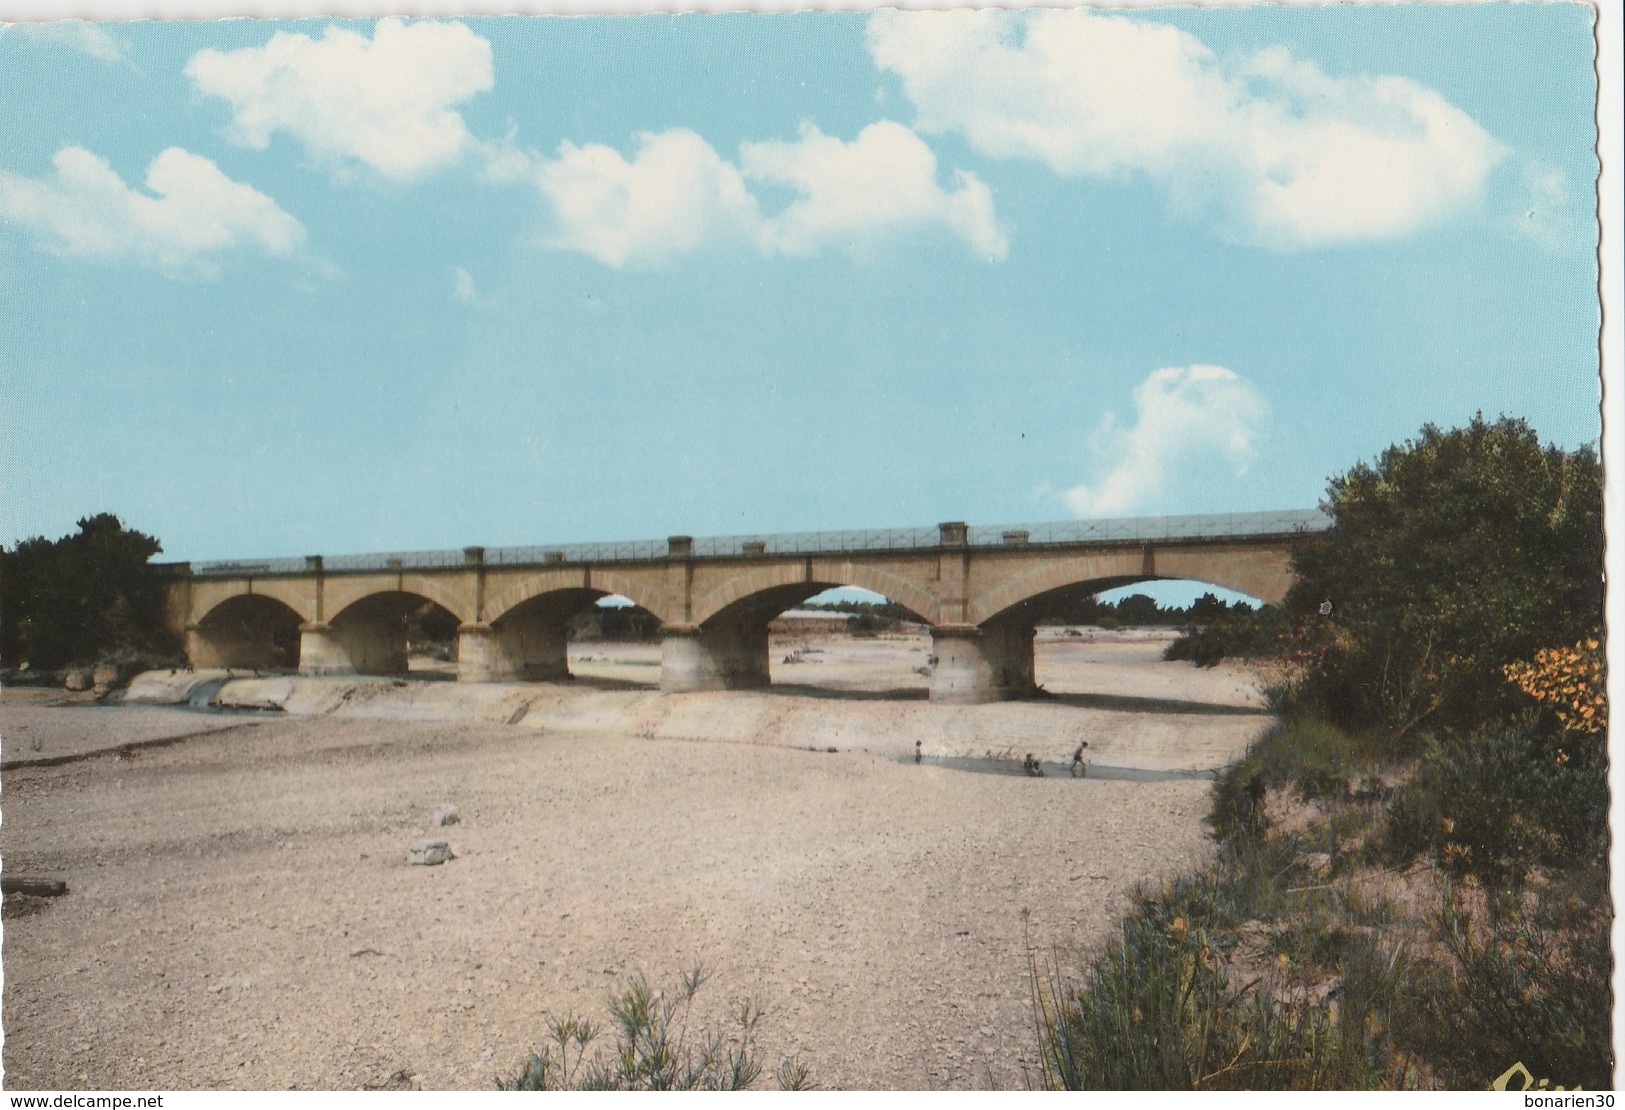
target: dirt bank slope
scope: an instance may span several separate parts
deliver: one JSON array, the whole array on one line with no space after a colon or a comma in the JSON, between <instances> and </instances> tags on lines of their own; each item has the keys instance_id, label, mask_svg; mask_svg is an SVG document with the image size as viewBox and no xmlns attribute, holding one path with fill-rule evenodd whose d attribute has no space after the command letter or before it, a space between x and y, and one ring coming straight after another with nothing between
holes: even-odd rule
<instances>
[{"instance_id":1,"label":"dirt bank slope","mask_svg":"<svg viewBox=\"0 0 1625 1110\"><path fill-rule=\"evenodd\" d=\"M873 696L807 688L669 695L646 689L600 689L587 684L484 684L368 678L279 677L235 679L218 688L215 703L234 708L279 709L291 715L371 720L508 724L530 731L687 740L912 756L917 742L925 756L1020 758L1029 752L1046 761L1067 763L1081 742L1097 764L1158 770L1212 770L1233 761L1271 720L1260 712L1232 707L1123 698L1088 701L1086 696L965 706L942 705L913 697ZM130 695L148 701L183 700L160 674L139 676Z\"/></svg>"}]
</instances>

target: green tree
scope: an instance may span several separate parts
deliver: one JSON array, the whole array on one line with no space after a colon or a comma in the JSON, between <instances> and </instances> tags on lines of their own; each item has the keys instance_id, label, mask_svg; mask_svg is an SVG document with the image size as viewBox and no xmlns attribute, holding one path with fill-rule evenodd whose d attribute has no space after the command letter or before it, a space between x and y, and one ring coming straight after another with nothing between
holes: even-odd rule
<instances>
[{"instance_id":1,"label":"green tree","mask_svg":"<svg viewBox=\"0 0 1625 1110\"><path fill-rule=\"evenodd\" d=\"M1335 517L1333 529L1300 545L1294 560L1299 579L1285 606L1318 633L1323 650L1298 695L1329 718L1347 725L1385 727L1396 738L1504 719L1521 708L1519 692L1508 683L1501 668L1546 647L1573 643L1601 626L1603 601L1602 468L1594 450L1543 447L1526 421L1503 417L1492 424L1479 415L1465 428L1444 431L1427 424L1416 439L1387 449L1373 466L1363 463L1331 482L1325 507Z\"/></svg>"},{"instance_id":2,"label":"green tree","mask_svg":"<svg viewBox=\"0 0 1625 1110\"><path fill-rule=\"evenodd\" d=\"M1165 616L1154 599L1148 595L1136 593L1123 598L1117 603L1116 614L1123 623L1134 625L1152 625L1162 623Z\"/></svg>"},{"instance_id":3,"label":"green tree","mask_svg":"<svg viewBox=\"0 0 1625 1110\"><path fill-rule=\"evenodd\" d=\"M147 565L151 557L163 550L156 538L125 528L117 516L105 513L79 520L78 533L53 541L38 537L22 541L9 551L0 550L0 653L8 667L26 663L36 669L91 662L116 652L162 650L169 647L163 625L163 585Z\"/></svg>"}]
</instances>

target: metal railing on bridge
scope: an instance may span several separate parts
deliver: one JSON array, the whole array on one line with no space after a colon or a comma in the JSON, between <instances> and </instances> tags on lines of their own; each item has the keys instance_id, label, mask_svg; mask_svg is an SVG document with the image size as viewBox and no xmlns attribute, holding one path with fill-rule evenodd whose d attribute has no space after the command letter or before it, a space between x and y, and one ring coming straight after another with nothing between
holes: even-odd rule
<instances>
[{"instance_id":1,"label":"metal railing on bridge","mask_svg":"<svg viewBox=\"0 0 1625 1110\"><path fill-rule=\"evenodd\" d=\"M330 572L376 572L443 569L472 565L534 566L662 560L683 555L677 541L687 540L687 558L736 558L754 556L803 556L939 548L947 542L972 548L1258 538L1323 531L1332 521L1320 510L1112 518L1014 525L958 526L964 539L949 541L946 526L721 536L557 545L537 545L307 557L194 562L189 571L199 577L285 575L320 570ZM186 564L160 564L161 570Z\"/></svg>"},{"instance_id":2,"label":"metal railing on bridge","mask_svg":"<svg viewBox=\"0 0 1625 1110\"><path fill-rule=\"evenodd\" d=\"M971 526L968 539L972 546L1004 545L1024 533L1031 544L1059 544L1137 541L1208 540L1289 535L1294 533L1322 531L1330 527L1331 519L1319 509L1246 513L1106 518L1012 526Z\"/></svg>"}]
</instances>

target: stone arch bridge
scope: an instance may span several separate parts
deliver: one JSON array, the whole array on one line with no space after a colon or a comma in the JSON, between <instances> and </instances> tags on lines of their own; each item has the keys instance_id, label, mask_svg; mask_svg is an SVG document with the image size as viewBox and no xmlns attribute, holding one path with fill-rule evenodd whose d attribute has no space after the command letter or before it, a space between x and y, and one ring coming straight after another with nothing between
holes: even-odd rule
<instances>
[{"instance_id":1,"label":"stone arch bridge","mask_svg":"<svg viewBox=\"0 0 1625 1110\"><path fill-rule=\"evenodd\" d=\"M750 688L769 683L768 621L830 587L855 586L882 594L928 626L934 643L930 695L934 701L973 702L1020 696L1034 690L1034 624L1060 603L1124 585L1160 579L1194 579L1278 603L1292 584L1290 549L1297 538L1330 525L1319 511L1083 520L1021 527L972 527L962 523L885 531L835 532L536 547L163 565L170 577L167 615L195 667L282 668L309 674L388 674L405 672L407 617L427 610L456 631L458 678L467 681L535 681L567 677L567 622L605 596L621 595L659 619L662 644L661 688L668 691Z\"/></svg>"}]
</instances>

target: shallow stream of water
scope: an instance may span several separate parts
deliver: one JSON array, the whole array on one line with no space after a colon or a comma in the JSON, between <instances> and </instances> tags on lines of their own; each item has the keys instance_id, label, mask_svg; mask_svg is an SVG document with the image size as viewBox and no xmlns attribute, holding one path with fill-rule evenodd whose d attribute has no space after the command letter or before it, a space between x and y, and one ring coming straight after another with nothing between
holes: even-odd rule
<instances>
[{"instance_id":1,"label":"shallow stream of water","mask_svg":"<svg viewBox=\"0 0 1625 1110\"><path fill-rule=\"evenodd\" d=\"M122 701L99 702L77 707L97 709L125 711L173 711L194 712L210 715L280 717L285 715L281 708L221 706L213 703L213 699L228 679L219 679L202 683L190 693L187 701L170 704L127 703Z\"/></svg>"},{"instance_id":2,"label":"shallow stream of water","mask_svg":"<svg viewBox=\"0 0 1625 1110\"><path fill-rule=\"evenodd\" d=\"M1031 774L1020 760L979 757L926 756L917 761L922 765L938 766L966 772L1020 777L1068 779L1079 781L1086 779L1152 782L1202 780L1217 780L1218 773L1211 770L1160 770L1120 767L1092 763L1085 766L1083 775L1074 775L1071 764L1039 761L1038 768L1043 772L1042 776ZM899 763L916 763L913 755L895 756Z\"/></svg>"}]
</instances>

